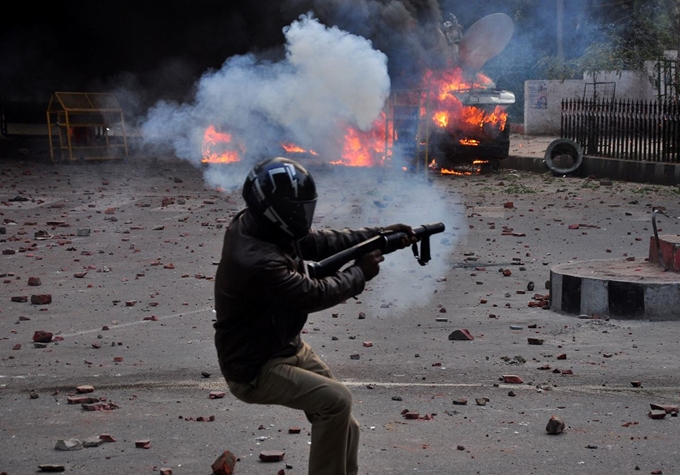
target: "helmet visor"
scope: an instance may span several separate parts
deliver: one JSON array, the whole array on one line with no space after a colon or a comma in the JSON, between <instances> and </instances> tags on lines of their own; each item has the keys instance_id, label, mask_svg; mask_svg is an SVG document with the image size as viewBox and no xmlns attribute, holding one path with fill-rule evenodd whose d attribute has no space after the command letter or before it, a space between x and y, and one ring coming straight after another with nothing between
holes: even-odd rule
<instances>
[{"instance_id":1,"label":"helmet visor","mask_svg":"<svg viewBox=\"0 0 680 475\"><path fill-rule=\"evenodd\" d=\"M283 199L276 206L278 214L283 218L290 232L294 238L298 239L307 235L311 227L317 201L316 199L301 201L296 201Z\"/></svg>"}]
</instances>

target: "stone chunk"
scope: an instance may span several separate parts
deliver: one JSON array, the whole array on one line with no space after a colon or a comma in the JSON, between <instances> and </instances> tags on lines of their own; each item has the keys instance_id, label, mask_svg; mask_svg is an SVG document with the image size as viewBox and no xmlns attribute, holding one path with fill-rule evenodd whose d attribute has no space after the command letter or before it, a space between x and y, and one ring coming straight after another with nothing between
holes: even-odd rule
<instances>
[{"instance_id":1,"label":"stone chunk","mask_svg":"<svg viewBox=\"0 0 680 475\"><path fill-rule=\"evenodd\" d=\"M551 435L555 435L559 434L563 432L565 427L565 423L557 416L553 415L548 422L546 427L546 431Z\"/></svg>"},{"instance_id":2,"label":"stone chunk","mask_svg":"<svg viewBox=\"0 0 680 475\"><path fill-rule=\"evenodd\" d=\"M680 412L680 407L677 405L662 405L650 403L650 406L652 410L662 410L666 412L667 413L676 413Z\"/></svg>"},{"instance_id":3,"label":"stone chunk","mask_svg":"<svg viewBox=\"0 0 680 475\"><path fill-rule=\"evenodd\" d=\"M37 305L44 305L52 303L52 298L51 294L36 294L30 296L30 300L32 304Z\"/></svg>"},{"instance_id":4,"label":"stone chunk","mask_svg":"<svg viewBox=\"0 0 680 475\"><path fill-rule=\"evenodd\" d=\"M214 475L233 475L235 468L236 458L234 454L227 450L222 453L213 463L211 466Z\"/></svg>"},{"instance_id":5,"label":"stone chunk","mask_svg":"<svg viewBox=\"0 0 680 475\"><path fill-rule=\"evenodd\" d=\"M47 343L52 341L53 333L45 331L35 331L33 337L33 341L39 343Z\"/></svg>"},{"instance_id":6,"label":"stone chunk","mask_svg":"<svg viewBox=\"0 0 680 475\"><path fill-rule=\"evenodd\" d=\"M99 435L99 439L103 442L116 442L116 440L114 437L107 433L104 433Z\"/></svg>"},{"instance_id":7,"label":"stone chunk","mask_svg":"<svg viewBox=\"0 0 680 475\"><path fill-rule=\"evenodd\" d=\"M284 456L285 456L285 452L281 451L262 451L259 455L260 460L264 462L275 462L283 460Z\"/></svg>"},{"instance_id":8,"label":"stone chunk","mask_svg":"<svg viewBox=\"0 0 680 475\"><path fill-rule=\"evenodd\" d=\"M73 438L69 439L61 439L56 442L55 449L58 450L66 451L79 450L83 448L83 446L80 440Z\"/></svg>"},{"instance_id":9,"label":"stone chunk","mask_svg":"<svg viewBox=\"0 0 680 475\"><path fill-rule=\"evenodd\" d=\"M470 341L474 340L474 338L467 329L457 329L448 336L448 340Z\"/></svg>"},{"instance_id":10,"label":"stone chunk","mask_svg":"<svg viewBox=\"0 0 680 475\"><path fill-rule=\"evenodd\" d=\"M61 472L65 471L65 467L64 465L56 464L40 464L38 467L39 470L43 472Z\"/></svg>"},{"instance_id":11,"label":"stone chunk","mask_svg":"<svg viewBox=\"0 0 680 475\"><path fill-rule=\"evenodd\" d=\"M139 440L135 441L135 447L138 448L149 449L151 448L150 441L149 439L142 439L144 440Z\"/></svg>"}]
</instances>

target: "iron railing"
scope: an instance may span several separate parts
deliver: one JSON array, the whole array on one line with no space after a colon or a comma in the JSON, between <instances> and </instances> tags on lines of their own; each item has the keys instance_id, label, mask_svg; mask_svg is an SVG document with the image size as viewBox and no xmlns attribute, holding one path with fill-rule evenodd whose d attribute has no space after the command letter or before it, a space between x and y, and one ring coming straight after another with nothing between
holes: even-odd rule
<instances>
[{"instance_id":1,"label":"iron railing","mask_svg":"<svg viewBox=\"0 0 680 475\"><path fill-rule=\"evenodd\" d=\"M576 99L564 99L562 103L561 126L561 136L574 141L580 145L586 155L643 161L680 163L680 101L673 99L657 101Z\"/></svg>"}]
</instances>

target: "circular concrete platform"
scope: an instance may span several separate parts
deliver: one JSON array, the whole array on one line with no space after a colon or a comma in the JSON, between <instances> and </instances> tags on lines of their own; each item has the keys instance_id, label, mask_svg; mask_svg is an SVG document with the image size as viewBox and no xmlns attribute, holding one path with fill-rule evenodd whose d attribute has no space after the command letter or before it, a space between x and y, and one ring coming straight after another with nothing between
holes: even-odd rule
<instances>
[{"instance_id":1,"label":"circular concrete platform","mask_svg":"<svg viewBox=\"0 0 680 475\"><path fill-rule=\"evenodd\" d=\"M607 316L613 318L621 318L657 320L680 320L680 273L665 271L660 264L652 263L643 258L593 260L561 264L552 267L550 271L550 301L551 309L566 314Z\"/></svg>"}]
</instances>

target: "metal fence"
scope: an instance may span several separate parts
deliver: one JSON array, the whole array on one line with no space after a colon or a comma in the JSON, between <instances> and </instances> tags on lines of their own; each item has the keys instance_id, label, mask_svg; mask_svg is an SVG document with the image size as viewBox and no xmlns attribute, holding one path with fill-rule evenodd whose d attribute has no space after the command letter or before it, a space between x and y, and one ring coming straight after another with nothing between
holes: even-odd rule
<instances>
[{"instance_id":1,"label":"metal fence","mask_svg":"<svg viewBox=\"0 0 680 475\"><path fill-rule=\"evenodd\" d=\"M614 100L584 99L566 99L562 101L561 136L574 141L580 145L586 155L643 161L680 163L680 102L677 98L659 101Z\"/></svg>"}]
</instances>

